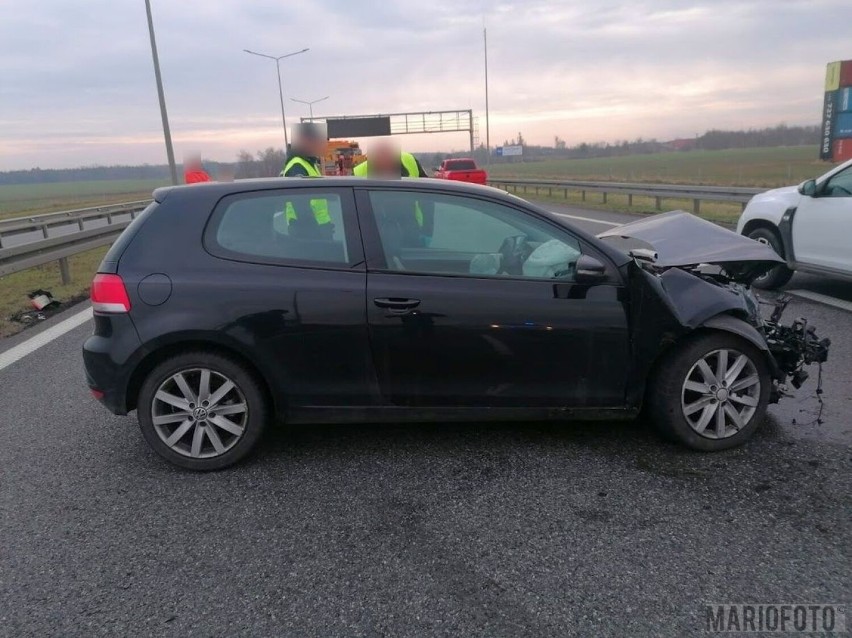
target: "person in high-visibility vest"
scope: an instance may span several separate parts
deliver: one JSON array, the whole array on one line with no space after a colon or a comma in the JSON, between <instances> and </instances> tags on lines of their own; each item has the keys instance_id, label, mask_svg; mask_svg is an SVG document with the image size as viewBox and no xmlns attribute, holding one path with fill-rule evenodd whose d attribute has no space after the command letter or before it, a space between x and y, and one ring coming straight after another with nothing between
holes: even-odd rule
<instances>
[{"instance_id":1,"label":"person in high-visibility vest","mask_svg":"<svg viewBox=\"0 0 852 638\"><path fill-rule=\"evenodd\" d=\"M294 141L280 175L284 177L321 177L320 158L325 148L326 140L321 127L309 122L294 126ZM285 219L289 234L306 237L331 238L334 228L331 222L327 199L311 199L309 204L310 212L305 210L300 212L298 202L287 201L281 220L275 218L276 226L279 230Z\"/></svg>"},{"instance_id":2,"label":"person in high-visibility vest","mask_svg":"<svg viewBox=\"0 0 852 638\"><path fill-rule=\"evenodd\" d=\"M427 174L418 160L410 153L403 151L394 152L393 147L382 145L371 150L365 161L357 165L353 171L354 175L364 177L427 177Z\"/></svg>"},{"instance_id":3,"label":"person in high-visibility vest","mask_svg":"<svg viewBox=\"0 0 852 638\"><path fill-rule=\"evenodd\" d=\"M418 160L410 153L401 150L391 142L381 141L370 148L365 161L354 167L353 172L354 176L380 178L398 178L405 177L416 178L427 177L427 174ZM433 207L427 203L415 202L413 213L413 217L416 227L412 226L407 218L397 220L398 224L403 227L407 245L428 245L431 240L434 223L434 216Z\"/></svg>"}]
</instances>

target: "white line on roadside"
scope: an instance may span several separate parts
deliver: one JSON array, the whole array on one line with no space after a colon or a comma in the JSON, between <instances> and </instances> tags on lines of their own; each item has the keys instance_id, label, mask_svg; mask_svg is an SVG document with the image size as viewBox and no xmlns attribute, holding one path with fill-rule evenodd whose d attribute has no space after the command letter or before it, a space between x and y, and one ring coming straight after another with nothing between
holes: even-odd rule
<instances>
[{"instance_id":1,"label":"white line on roadside","mask_svg":"<svg viewBox=\"0 0 852 638\"><path fill-rule=\"evenodd\" d=\"M21 343L0 354L0 371L54 340L88 321L92 318L92 310L91 307L79 312Z\"/></svg>"},{"instance_id":2,"label":"white line on roadside","mask_svg":"<svg viewBox=\"0 0 852 638\"><path fill-rule=\"evenodd\" d=\"M565 217L575 220L589 222L613 227L618 226L623 224L620 223L616 223L605 221L600 220L592 218L573 215L559 212L555 211L550 211L554 214Z\"/></svg>"},{"instance_id":3,"label":"white line on roadside","mask_svg":"<svg viewBox=\"0 0 852 638\"><path fill-rule=\"evenodd\" d=\"M852 312L852 302L822 294L805 290L788 290L787 293L807 299L835 307L847 311Z\"/></svg>"}]
</instances>

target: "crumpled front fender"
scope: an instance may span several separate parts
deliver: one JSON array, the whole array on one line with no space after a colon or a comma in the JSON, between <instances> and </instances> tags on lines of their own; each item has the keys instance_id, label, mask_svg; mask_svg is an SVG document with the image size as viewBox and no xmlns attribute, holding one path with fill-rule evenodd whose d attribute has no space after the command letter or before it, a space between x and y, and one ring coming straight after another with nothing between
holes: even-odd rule
<instances>
[{"instance_id":1,"label":"crumpled front fender","mask_svg":"<svg viewBox=\"0 0 852 638\"><path fill-rule=\"evenodd\" d=\"M765 338L756 328L742 320L735 317L729 314L719 314L709 319L700 326L706 328L729 332L745 339L766 354L767 361L770 367L770 372L773 378L781 380L785 375L780 369L774 357L772 356Z\"/></svg>"},{"instance_id":2,"label":"crumpled front fender","mask_svg":"<svg viewBox=\"0 0 852 638\"><path fill-rule=\"evenodd\" d=\"M728 314L719 314L709 319L700 326L730 332L744 338L763 351L768 352L768 346L763 336L754 327L743 321Z\"/></svg>"}]
</instances>

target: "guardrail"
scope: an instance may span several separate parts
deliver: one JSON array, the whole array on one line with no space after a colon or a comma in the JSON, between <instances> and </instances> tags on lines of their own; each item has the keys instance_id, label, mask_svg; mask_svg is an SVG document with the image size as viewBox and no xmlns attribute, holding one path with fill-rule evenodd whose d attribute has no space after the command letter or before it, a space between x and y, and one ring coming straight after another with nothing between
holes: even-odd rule
<instances>
[{"instance_id":1,"label":"guardrail","mask_svg":"<svg viewBox=\"0 0 852 638\"><path fill-rule=\"evenodd\" d=\"M146 207L150 203L150 199L104 206L87 208L0 220L0 248L4 247L4 238L28 232L41 231L44 238L49 238L49 228L60 226L77 225L80 231L85 230L85 223L92 220L106 219L109 224L115 215L130 214L131 218Z\"/></svg>"},{"instance_id":2,"label":"guardrail","mask_svg":"<svg viewBox=\"0 0 852 638\"><path fill-rule=\"evenodd\" d=\"M695 186L687 185L607 182L518 179L496 179L488 178L488 184L518 194L528 194L529 189L535 189L537 195L541 189L547 189L548 195L552 197L554 191L561 191L567 200L568 192L580 192L582 201L586 201L586 194L590 192L602 194L602 202L607 203L607 194L621 194L627 196L629 206L633 206L633 196L654 197L656 210L662 210L663 199L692 200L694 214L700 214L701 201L738 202L743 208L752 197L766 189L739 187Z\"/></svg>"},{"instance_id":3,"label":"guardrail","mask_svg":"<svg viewBox=\"0 0 852 638\"><path fill-rule=\"evenodd\" d=\"M0 277L58 260L62 284L70 283L71 277L67 258L72 255L111 243L151 201L143 200L112 205L0 220ZM12 237L33 232L42 234L42 238L12 246L4 246L3 240ZM73 232L51 237L50 229L76 227Z\"/></svg>"}]
</instances>

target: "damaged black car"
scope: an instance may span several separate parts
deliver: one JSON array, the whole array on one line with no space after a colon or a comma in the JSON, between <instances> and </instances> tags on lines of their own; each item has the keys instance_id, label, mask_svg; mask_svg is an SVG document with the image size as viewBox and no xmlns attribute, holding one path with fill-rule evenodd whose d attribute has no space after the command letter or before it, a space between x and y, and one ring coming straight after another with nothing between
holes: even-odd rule
<instances>
[{"instance_id":1,"label":"damaged black car","mask_svg":"<svg viewBox=\"0 0 852 638\"><path fill-rule=\"evenodd\" d=\"M715 451L744 443L758 427L769 404L807 380L807 366L825 361L829 345L804 319L782 324L783 298L765 312L749 287L752 280L782 260L770 248L680 211L658 215L593 236L533 204L494 189L437 180L323 179L251 180L157 190L152 205L129 226L104 258L91 288L96 330L84 345L84 361L92 394L117 415L135 411L144 437L157 453L181 467L202 470L223 468L247 456L271 423L577 419L633 419L644 410L658 430L696 450Z\"/></svg>"}]
</instances>

